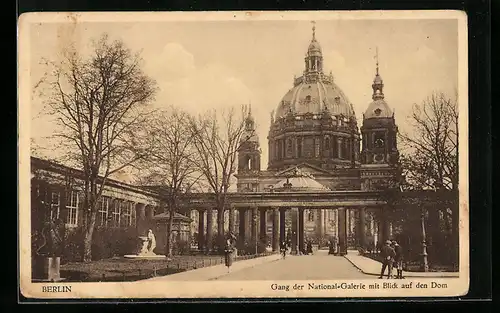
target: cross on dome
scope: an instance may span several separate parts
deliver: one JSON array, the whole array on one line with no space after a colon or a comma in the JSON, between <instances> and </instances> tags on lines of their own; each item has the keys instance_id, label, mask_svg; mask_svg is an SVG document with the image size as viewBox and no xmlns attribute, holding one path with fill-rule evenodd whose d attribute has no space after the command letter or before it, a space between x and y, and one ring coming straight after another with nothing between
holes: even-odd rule
<instances>
[{"instance_id":1,"label":"cross on dome","mask_svg":"<svg viewBox=\"0 0 500 313\"><path fill-rule=\"evenodd\" d=\"M313 33L312 41L313 39L313 41L317 40L315 38L315 28L316 30L315 26L316 22L315 21L311 21L311 22L313 25L312 29Z\"/></svg>"}]
</instances>

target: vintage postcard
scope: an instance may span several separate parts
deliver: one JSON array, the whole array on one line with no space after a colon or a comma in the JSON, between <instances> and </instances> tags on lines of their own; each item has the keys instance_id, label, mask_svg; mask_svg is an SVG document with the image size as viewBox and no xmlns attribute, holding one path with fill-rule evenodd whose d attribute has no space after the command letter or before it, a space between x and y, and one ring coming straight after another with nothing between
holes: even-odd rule
<instances>
[{"instance_id":1,"label":"vintage postcard","mask_svg":"<svg viewBox=\"0 0 500 313\"><path fill-rule=\"evenodd\" d=\"M219 298L441 297L467 295L469 284L468 123L467 15L459 11L380 11L284 12L26 13L19 18L19 277L22 296L42 299Z\"/></svg>"}]
</instances>

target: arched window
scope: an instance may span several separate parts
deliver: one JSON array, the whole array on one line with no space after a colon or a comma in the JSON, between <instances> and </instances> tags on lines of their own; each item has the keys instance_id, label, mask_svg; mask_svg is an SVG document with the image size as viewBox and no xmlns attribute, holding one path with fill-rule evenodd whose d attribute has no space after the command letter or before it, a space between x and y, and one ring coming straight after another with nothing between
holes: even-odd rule
<instances>
[{"instance_id":1,"label":"arched window","mask_svg":"<svg viewBox=\"0 0 500 313\"><path fill-rule=\"evenodd\" d=\"M324 150L329 150L330 148L330 138L328 137L325 138L324 146Z\"/></svg>"},{"instance_id":2,"label":"arched window","mask_svg":"<svg viewBox=\"0 0 500 313\"><path fill-rule=\"evenodd\" d=\"M247 168L248 170L252 170L253 168L253 164L252 159L253 158L249 157L247 159Z\"/></svg>"},{"instance_id":3,"label":"arched window","mask_svg":"<svg viewBox=\"0 0 500 313\"><path fill-rule=\"evenodd\" d=\"M308 221L310 222L314 221L314 211L312 210L308 210Z\"/></svg>"}]
</instances>

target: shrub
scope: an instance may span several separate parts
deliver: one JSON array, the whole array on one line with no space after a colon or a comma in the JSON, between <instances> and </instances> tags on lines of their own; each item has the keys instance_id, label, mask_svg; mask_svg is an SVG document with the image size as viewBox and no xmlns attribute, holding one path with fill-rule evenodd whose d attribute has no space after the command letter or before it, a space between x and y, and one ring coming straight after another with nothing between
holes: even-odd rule
<instances>
[{"instance_id":1,"label":"shrub","mask_svg":"<svg viewBox=\"0 0 500 313\"><path fill-rule=\"evenodd\" d=\"M110 258L116 255L134 254L138 252L138 244L139 244L135 229L131 227L129 228L97 228L94 230L92 242L92 260L97 260ZM67 228L64 237L64 246L61 261L62 263L71 262L76 262L82 259L84 233L83 232L83 227L78 227L74 228Z\"/></svg>"},{"instance_id":2,"label":"shrub","mask_svg":"<svg viewBox=\"0 0 500 313\"><path fill-rule=\"evenodd\" d=\"M251 255L255 254L256 248L256 243L254 242L246 241L243 243L239 242L236 246L239 255ZM267 242L264 241L266 240L262 240L258 242L257 243L257 253L263 253L267 251L267 246L268 246Z\"/></svg>"},{"instance_id":3,"label":"shrub","mask_svg":"<svg viewBox=\"0 0 500 313\"><path fill-rule=\"evenodd\" d=\"M189 241L181 240L174 242L172 248L172 254L177 255L184 255L189 254L190 250L190 245Z\"/></svg>"}]
</instances>

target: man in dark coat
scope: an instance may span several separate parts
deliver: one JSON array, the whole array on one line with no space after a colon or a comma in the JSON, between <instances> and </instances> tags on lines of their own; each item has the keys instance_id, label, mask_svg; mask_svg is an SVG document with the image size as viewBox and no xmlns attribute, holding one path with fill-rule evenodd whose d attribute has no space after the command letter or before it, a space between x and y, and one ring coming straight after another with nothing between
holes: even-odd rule
<instances>
[{"instance_id":1,"label":"man in dark coat","mask_svg":"<svg viewBox=\"0 0 500 313\"><path fill-rule=\"evenodd\" d=\"M395 255L395 251L394 250L391 246L391 241L387 240L385 244L381 249L381 255L383 259L382 262L382 266L381 273L379 278L382 279L386 268L388 269L387 278L389 279L391 275L392 270L392 266L394 259Z\"/></svg>"},{"instance_id":2,"label":"man in dark coat","mask_svg":"<svg viewBox=\"0 0 500 313\"><path fill-rule=\"evenodd\" d=\"M403 278L402 274L403 270L402 266L403 262L403 254L402 247L395 241L393 241L393 245L395 253L394 261L397 272L396 278L398 279L402 279Z\"/></svg>"},{"instance_id":3,"label":"man in dark coat","mask_svg":"<svg viewBox=\"0 0 500 313\"><path fill-rule=\"evenodd\" d=\"M229 272L233 262L234 256L234 248L231 242L231 239L228 238L226 241L225 250L224 249L225 255L225 264L227 267Z\"/></svg>"},{"instance_id":4,"label":"man in dark coat","mask_svg":"<svg viewBox=\"0 0 500 313\"><path fill-rule=\"evenodd\" d=\"M280 251L282 255L282 258L285 259L287 250L288 248L288 246L285 241L282 241L280 245Z\"/></svg>"}]
</instances>

